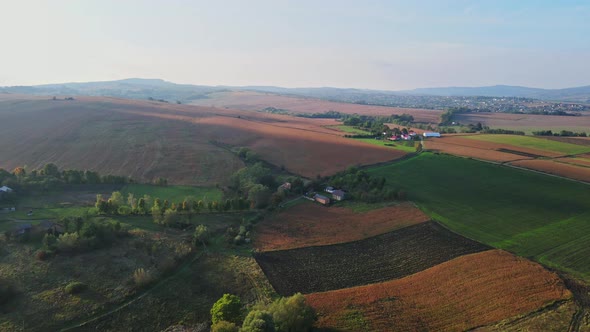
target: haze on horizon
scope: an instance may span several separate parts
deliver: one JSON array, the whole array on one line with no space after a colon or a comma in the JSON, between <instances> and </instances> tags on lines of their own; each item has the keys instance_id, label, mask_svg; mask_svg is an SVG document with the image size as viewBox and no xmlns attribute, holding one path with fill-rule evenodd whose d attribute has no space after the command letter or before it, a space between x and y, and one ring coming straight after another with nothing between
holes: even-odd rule
<instances>
[{"instance_id":1,"label":"haze on horizon","mask_svg":"<svg viewBox=\"0 0 590 332\"><path fill-rule=\"evenodd\" d=\"M423 87L458 86L478 86L502 84L546 88L563 88L590 84L590 1L417 1L410 4L400 1L192 1L110 0L66 1L15 1L1 0L0 28L3 33L3 46L0 52L0 86L112 80L134 77L159 78L172 82L205 85L271 85L287 87L314 87L323 86L399 90Z\"/></svg>"}]
</instances>

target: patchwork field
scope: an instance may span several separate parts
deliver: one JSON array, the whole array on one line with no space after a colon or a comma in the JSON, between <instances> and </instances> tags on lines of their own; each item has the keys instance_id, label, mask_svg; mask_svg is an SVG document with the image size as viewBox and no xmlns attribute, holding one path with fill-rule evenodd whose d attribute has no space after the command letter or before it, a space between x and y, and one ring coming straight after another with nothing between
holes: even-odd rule
<instances>
[{"instance_id":1,"label":"patchwork field","mask_svg":"<svg viewBox=\"0 0 590 332\"><path fill-rule=\"evenodd\" d=\"M195 100L192 104L201 106L224 107L242 110L261 110L267 107L274 107L280 109L284 109L294 113L323 113L329 111L337 111L342 113L353 114L376 115L411 114L417 122L431 123L435 124L439 122L442 111L436 110L405 108L365 105L333 102L311 98L285 96L266 93L247 91L242 91L238 92L224 92L209 94L209 98L205 99Z\"/></svg>"},{"instance_id":2,"label":"patchwork field","mask_svg":"<svg viewBox=\"0 0 590 332\"><path fill-rule=\"evenodd\" d=\"M401 279L363 286L306 295L307 300L318 312L320 316L318 326L331 329L362 331L463 331L497 322L506 318L526 314L558 301L569 299L572 295L565 287L557 275L544 269L539 265L501 250L491 250L462 256Z\"/></svg>"},{"instance_id":3,"label":"patchwork field","mask_svg":"<svg viewBox=\"0 0 590 332\"><path fill-rule=\"evenodd\" d=\"M197 185L211 185L224 182L230 174L244 165L232 152L215 142L250 148L265 160L295 173L310 177L330 174L344 169L352 164L372 164L402 157L406 152L375 146L371 146L345 138L324 126L336 124L332 119L309 119L255 112L98 97L80 97L73 101L31 100L7 100L0 102L0 121L4 129L0 134L1 167L8 169L24 165L35 169L52 161L62 168L89 169L112 174L126 175L142 181L150 181L158 177L164 177L174 184Z\"/></svg>"},{"instance_id":4,"label":"patchwork field","mask_svg":"<svg viewBox=\"0 0 590 332\"><path fill-rule=\"evenodd\" d=\"M309 247L297 249L256 253L255 258L277 292L282 295L289 295L297 292L308 293L324 291L363 285L403 277L423 270L462 255L487 250L488 247L460 236L433 222L425 222L388 233L359 241L327 246Z\"/></svg>"},{"instance_id":5,"label":"patchwork field","mask_svg":"<svg viewBox=\"0 0 590 332\"><path fill-rule=\"evenodd\" d=\"M270 218L266 219L257 225L256 234L253 240L255 248L261 251L282 250L313 246L334 244L354 241L389 232L408 226L427 221L430 218L412 204L408 203L373 210L363 213L355 213L351 209L342 207L333 207L327 208L311 202L304 202L279 213Z\"/></svg>"},{"instance_id":6,"label":"patchwork field","mask_svg":"<svg viewBox=\"0 0 590 332\"><path fill-rule=\"evenodd\" d=\"M586 185L527 171L452 156L423 153L416 157L393 164L373 168L368 170L372 175L387 177L387 182L407 191L410 199L414 201L428 214L453 230L472 239L528 257L586 280L590 280L590 248L586 245L590 239L590 225L587 221L590 216L590 192Z\"/></svg>"}]
</instances>

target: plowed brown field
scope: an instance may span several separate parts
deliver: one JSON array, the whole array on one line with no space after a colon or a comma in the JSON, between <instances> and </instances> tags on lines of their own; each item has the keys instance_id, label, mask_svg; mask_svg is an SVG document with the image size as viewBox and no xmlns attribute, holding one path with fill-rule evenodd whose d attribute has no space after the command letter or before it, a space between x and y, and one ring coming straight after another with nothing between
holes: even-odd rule
<instances>
[{"instance_id":1,"label":"plowed brown field","mask_svg":"<svg viewBox=\"0 0 590 332\"><path fill-rule=\"evenodd\" d=\"M356 213L347 208L339 207L327 208L311 202L305 202L278 214L271 218L266 219L257 226L254 246L261 251L294 249L308 246L327 245L354 241L385 233L411 225L429 220L427 216L412 204L408 203L374 210L364 213Z\"/></svg>"},{"instance_id":2,"label":"plowed brown field","mask_svg":"<svg viewBox=\"0 0 590 332\"><path fill-rule=\"evenodd\" d=\"M516 166L517 166L552 174L586 182L590 182L590 168L588 167L578 166L557 161L562 159L552 160L538 160L522 160L509 163Z\"/></svg>"},{"instance_id":3,"label":"plowed brown field","mask_svg":"<svg viewBox=\"0 0 590 332\"><path fill-rule=\"evenodd\" d=\"M347 330L393 331L462 331L496 322L511 317L528 313L558 300L567 299L572 296L557 275L546 270L539 265L500 250L492 250L459 257L402 279L364 286L306 295L308 301L319 313L319 327Z\"/></svg>"},{"instance_id":4,"label":"plowed brown field","mask_svg":"<svg viewBox=\"0 0 590 332\"><path fill-rule=\"evenodd\" d=\"M101 97L80 97L73 101L38 99L11 99L0 102L0 122L3 128L0 132L0 167L11 169L17 166L26 165L31 168L37 168L50 161L63 168L90 169L106 174L128 175L138 180L149 181L160 176L168 178L171 183L206 185L221 183L244 164L232 153L211 142L215 141L252 149L264 159L278 166L283 165L289 171L309 177L332 174L354 164L371 164L395 159L406 155L402 151L371 145L345 138L324 126L335 124L333 119L308 119L254 112Z\"/></svg>"},{"instance_id":5,"label":"plowed brown field","mask_svg":"<svg viewBox=\"0 0 590 332\"><path fill-rule=\"evenodd\" d=\"M353 114L355 113L367 115L387 115L408 113L412 115L416 121L435 124L439 122L442 111L436 110L405 108L378 106L333 102L311 98L284 96L267 93L244 91L240 92L226 92L210 94L208 99L195 100L192 104L206 106L225 107L242 110L261 110L267 107L274 107L280 109L284 109L294 113L321 113L329 111L337 111L342 113Z\"/></svg>"}]
</instances>

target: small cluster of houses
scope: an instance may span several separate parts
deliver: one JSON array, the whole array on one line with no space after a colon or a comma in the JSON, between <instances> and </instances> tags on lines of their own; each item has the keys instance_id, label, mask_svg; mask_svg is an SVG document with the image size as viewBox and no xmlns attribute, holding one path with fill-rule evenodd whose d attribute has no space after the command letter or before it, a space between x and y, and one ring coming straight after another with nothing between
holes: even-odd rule
<instances>
[{"instance_id":1,"label":"small cluster of houses","mask_svg":"<svg viewBox=\"0 0 590 332\"><path fill-rule=\"evenodd\" d=\"M387 139L391 141L410 140L414 139L417 135L414 131L410 130L407 134L395 135L392 136L388 138Z\"/></svg>"},{"instance_id":2,"label":"small cluster of houses","mask_svg":"<svg viewBox=\"0 0 590 332\"><path fill-rule=\"evenodd\" d=\"M15 226L10 232L12 236L18 236L31 233L39 233L41 234L46 233L55 234L53 235L63 234L65 230L64 226L50 221L42 221L35 225L31 223L20 223Z\"/></svg>"},{"instance_id":3,"label":"small cluster of houses","mask_svg":"<svg viewBox=\"0 0 590 332\"><path fill-rule=\"evenodd\" d=\"M330 194L331 198L327 195L315 194L313 197L313 199L321 204L325 205L329 205L332 199L336 201L341 201L345 199L346 194L345 192L341 190L335 189L332 187L326 187L324 191L329 194Z\"/></svg>"}]
</instances>

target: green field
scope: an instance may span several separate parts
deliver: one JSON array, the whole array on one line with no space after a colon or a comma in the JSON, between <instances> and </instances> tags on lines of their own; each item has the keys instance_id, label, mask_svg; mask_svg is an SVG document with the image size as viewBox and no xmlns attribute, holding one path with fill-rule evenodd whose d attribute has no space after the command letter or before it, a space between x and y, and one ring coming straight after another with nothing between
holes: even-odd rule
<instances>
[{"instance_id":1,"label":"green field","mask_svg":"<svg viewBox=\"0 0 590 332\"><path fill-rule=\"evenodd\" d=\"M369 144L387 147L396 149L401 150L407 152L416 152L415 144L418 142L414 141L391 141L383 139L379 140L372 138L362 138L360 139L354 139L356 140L364 142Z\"/></svg>"},{"instance_id":2,"label":"green field","mask_svg":"<svg viewBox=\"0 0 590 332\"><path fill-rule=\"evenodd\" d=\"M197 200L210 201L220 201L222 198L222 191L214 187L175 186L159 186L143 184L131 184L124 187L121 191L122 195L126 198L129 193L133 193L135 197L140 197L147 194L153 198L167 199L171 202L182 202L185 198L190 196Z\"/></svg>"},{"instance_id":3,"label":"green field","mask_svg":"<svg viewBox=\"0 0 590 332\"><path fill-rule=\"evenodd\" d=\"M464 136L467 138L491 142L503 144L507 144L519 147L550 151L568 155L573 154L577 154L590 152L590 147L579 145L561 142L540 138L527 136L513 135L475 135L471 136Z\"/></svg>"},{"instance_id":4,"label":"green field","mask_svg":"<svg viewBox=\"0 0 590 332\"><path fill-rule=\"evenodd\" d=\"M410 199L414 201L427 213L453 230L468 237L499 248L505 249L526 257L530 257L552 267L568 272L590 281L590 226L590 187L583 184L539 174L452 156L423 153L419 156L397 163L373 168L368 171L374 175L386 177L389 186L407 191Z\"/></svg>"},{"instance_id":5,"label":"green field","mask_svg":"<svg viewBox=\"0 0 590 332\"><path fill-rule=\"evenodd\" d=\"M334 128L335 128L343 132L348 133L362 135L367 135L372 134L368 131L367 131L353 127L354 126L340 125L337 125L333 126L328 126Z\"/></svg>"}]
</instances>

